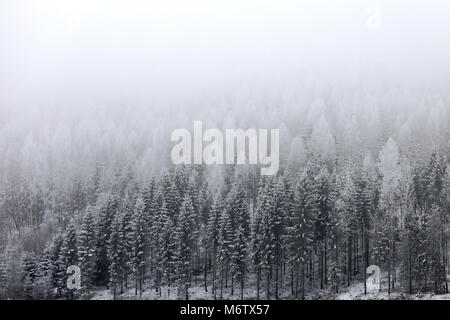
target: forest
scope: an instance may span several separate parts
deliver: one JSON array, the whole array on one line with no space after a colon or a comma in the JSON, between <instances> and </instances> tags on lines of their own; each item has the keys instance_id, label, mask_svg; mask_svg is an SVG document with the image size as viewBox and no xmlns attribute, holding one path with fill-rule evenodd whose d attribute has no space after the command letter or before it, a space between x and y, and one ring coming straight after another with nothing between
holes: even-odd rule
<instances>
[{"instance_id":1,"label":"forest","mask_svg":"<svg viewBox=\"0 0 450 320\"><path fill-rule=\"evenodd\" d=\"M207 299L314 299L319 291L330 300L354 283L366 283L368 265L378 265L385 279L380 290L407 295L425 293L448 294L449 247L450 177L447 97L423 96L423 104L407 107L411 99L395 90L381 98L362 92L348 96L332 94L321 100L311 96L289 101L263 97L266 107L257 101L242 100L228 105L231 109L223 119L224 127L245 127L244 123L282 123L280 171L275 176L261 176L257 165L171 165L167 159L170 145L167 122L149 119L151 126L131 127L129 123L137 123L138 115L120 120L121 108L111 112L95 111L84 119L60 114L57 121L30 127L27 122L11 113L0 127L1 174L0 197L0 299L93 299L100 290L108 290L111 299L122 299L125 292L133 292L133 297L140 300L149 291L155 299L189 299L200 294ZM67 288L67 267L77 265L81 271L81 288L77 290ZM239 120L232 116L241 105L249 106ZM284 106L275 114L269 104L280 105ZM258 119L250 117L251 111L259 110ZM185 116L187 124L196 115ZM406 106L392 108L393 103ZM352 107L340 108L346 102Z\"/></svg>"}]
</instances>

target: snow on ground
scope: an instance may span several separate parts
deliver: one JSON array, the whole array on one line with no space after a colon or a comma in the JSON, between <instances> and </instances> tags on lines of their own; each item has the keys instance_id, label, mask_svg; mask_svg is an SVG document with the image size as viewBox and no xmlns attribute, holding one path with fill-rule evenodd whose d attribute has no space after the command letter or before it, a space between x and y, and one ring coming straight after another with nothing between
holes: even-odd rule
<instances>
[{"instance_id":1,"label":"snow on ground","mask_svg":"<svg viewBox=\"0 0 450 320\"><path fill-rule=\"evenodd\" d=\"M117 295L117 299L121 299L126 300L130 299L155 300L161 299L164 300L178 299L176 286L170 288L170 290L166 287L162 287L161 294L157 293L154 288L150 288L150 281L147 280L143 287L144 289L140 298L139 294L136 297L134 287L128 288L123 294ZM215 298L211 291L212 285L208 278L208 292L205 292L203 277L196 277L193 282L192 286L189 290L189 299L196 300L211 300ZM246 280L246 287L244 287L244 299L256 299L256 278L255 274L248 274ZM231 293L231 289L230 280L228 282L228 287L223 287L223 300L240 300L240 286L237 280L235 283L233 296ZM114 298L110 290L104 289L100 289L94 293L92 299L97 300L109 300ZM291 293L289 283L284 282L284 288L279 290L280 299L289 299ZM265 300L265 280L263 279L260 284L260 298ZM217 292L216 297L220 300L220 283L217 279ZM271 289L271 299L274 299L274 286Z\"/></svg>"},{"instance_id":2,"label":"snow on ground","mask_svg":"<svg viewBox=\"0 0 450 320\"><path fill-rule=\"evenodd\" d=\"M450 300L450 294L436 295L431 293L410 295L403 293L396 287L388 296L387 287L387 274L382 274L381 290L369 291L364 296L364 285L362 281L356 280L348 287L344 286L340 288L340 293L334 297L337 300L439 300ZM157 293L154 288L150 288L150 281L147 279L141 296L135 294L135 288L131 287L124 291L122 295L117 295L117 299L126 300L174 300L178 298L176 287L171 287L169 291L167 287L162 287L161 294ZM208 282L208 292L205 292L202 277L197 277L189 291L189 299L194 300L212 300L214 297L211 291L211 283ZM250 274L247 279L248 283L244 291L244 299L256 299L256 278L254 274ZM321 300L333 299L328 289L308 291L306 299ZM227 288L223 288L223 300L236 300L240 299L240 288L238 283L235 283L234 294L231 294L230 283ZM112 300L113 296L110 290L104 289L98 289L93 296L92 300ZM284 288L279 290L280 294L280 299L295 299L291 294L290 283L284 282ZM260 285L260 298L265 300L265 282L264 278ZM274 288L271 288L271 299L274 299ZM217 299L221 299L219 290L217 293Z\"/></svg>"},{"instance_id":3,"label":"snow on ground","mask_svg":"<svg viewBox=\"0 0 450 320\"><path fill-rule=\"evenodd\" d=\"M436 295L432 293L420 294L415 294L411 295L400 292L399 288L393 289L390 295L388 295L387 284L387 274L383 273L381 279L381 290L368 290L366 295L364 295L364 283L360 281L354 283L347 287L342 288L342 292L336 296L335 300L450 300L450 294Z\"/></svg>"}]
</instances>

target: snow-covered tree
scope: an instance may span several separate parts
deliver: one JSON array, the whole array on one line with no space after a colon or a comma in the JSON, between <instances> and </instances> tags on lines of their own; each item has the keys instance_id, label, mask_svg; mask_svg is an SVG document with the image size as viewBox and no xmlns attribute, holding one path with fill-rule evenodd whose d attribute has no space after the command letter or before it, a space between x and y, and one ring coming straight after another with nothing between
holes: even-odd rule
<instances>
[{"instance_id":1,"label":"snow-covered tree","mask_svg":"<svg viewBox=\"0 0 450 320\"><path fill-rule=\"evenodd\" d=\"M191 197L186 195L182 203L178 217L175 235L176 251L176 266L179 289L179 294L187 300L189 299L189 289L191 281L193 249L193 241L195 237L194 227L193 225L194 209Z\"/></svg>"},{"instance_id":2,"label":"snow-covered tree","mask_svg":"<svg viewBox=\"0 0 450 320\"><path fill-rule=\"evenodd\" d=\"M90 297L91 292L94 281L96 257L96 233L92 207L88 207L87 209L81 225L78 237L78 258L81 275L81 296L86 298Z\"/></svg>"}]
</instances>

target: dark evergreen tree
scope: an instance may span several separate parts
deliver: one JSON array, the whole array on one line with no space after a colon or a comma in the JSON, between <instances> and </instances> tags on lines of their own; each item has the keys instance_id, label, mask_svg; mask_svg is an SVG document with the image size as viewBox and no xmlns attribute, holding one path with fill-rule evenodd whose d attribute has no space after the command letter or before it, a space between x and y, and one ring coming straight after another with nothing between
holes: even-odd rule
<instances>
[{"instance_id":1,"label":"dark evergreen tree","mask_svg":"<svg viewBox=\"0 0 450 320\"><path fill-rule=\"evenodd\" d=\"M217 195L214 199L208 218L206 232L207 244L206 248L209 255L212 266L212 291L215 300L217 297L217 282L216 284L217 276L218 252L219 233L220 221L221 213L223 209L223 205L222 200L220 195Z\"/></svg>"},{"instance_id":2,"label":"dark evergreen tree","mask_svg":"<svg viewBox=\"0 0 450 320\"><path fill-rule=\"evenodd\" d=\"M131 260L132 270L134 275L135 281L135 294L137 295L139 290L139 295L142 295L143 285L143 281L145 264L146 256L145 258L146 246L146 231L147 231L145 223L145 206L144 202L142 198L138 198L136 202L133 223L132 246L132 255Z\"/></svg>"},{"instance_id":3,"label":"dark evergreen tree","mask_svg":"<svg viewBox=\"0 0 450 320\"><path fill-rule=\"evenodd\" d=\"M72 298L74 298L74 289L69 289L67 285L68 276L67 271L70 266L79 264L78 263L77 240L77 236L75 227L73 224L69 224L64 234L64 238L60 250L58 260L58 287L62 294Z\"/></svg>"},{"instance_id":4,"label":"dark evergreen tree","mask_svg":"<svg viewBox=\"0 0 450 320\"><path fill-rule=\"evenodd\" d=\"M88 207L82 222L78 238L78 258L81 275L81 297L89 299L91 294L92 287L94 280L96 261L96 233L92 207Z\"/></svg>"},{"instance_id":5,"label":"dark evergreen tree","mask_svg":"<svg viewBox=\"0 0 450 320\"><path fill-rule=\"evenodd\" d=\"M24 284L24 291L25 298L29 300L33 299L34 295L34 286L36 279L38 276L38 266L35 255L31 253L25 253L22 260L22 269L23 271L22 280Z\"/></svg>"},{"instance_id":6,"label":"dark evergreen tree","mask_svg":"<svg viewBox=\"0 0 450 320\"><path fill-rule=\"evenodd\" d=\"M296 285L295 296L305 299L305 268L311 249L314 237L314 218L317 213L317 191L315 188L314 178L309 170L305 168L294 190L294 207L289 217L290 223L288 234L288 238L289 254L291 262L295 267L296 275ZM301 281L301 289L299 286L299 277Z\"/></svg>"},{"instance_id":7,"label":"dark evergreen tree","mask_svg":"<svg viewBox=\"0 0 450 320\"><path fill-rule=\"evenodd\" d=\"M111 228L112 222L119 209L120 201L117 195L111 195L105 200L100 205L100 209L98 221L97 231L98 233L96 247L96 254L97 262L96 260L95 283L98 285L107 285L109 281L109 264L107 252L108 241L110 237L111 232Z\"/></svg>"},{"instance_id":8,"label":"dark evergreen tree","mask_svg":"<svg viewBox=\"0 0 450 320\"><path fill-rule=\"evenodd\" d=\"M124 272L123 269L124 265L123 256L123 247L121 227L122 224L120 215L116 215L112 223L111 228L111 233L108 242L107 252L109 264L109 285L113 293L114 300L116 299L118 287L122 284Z\"/></svg>"},{"instance_id":9,"label":"dark evergreen tree","mask_svg":"<svg viewBox=\"0 0 450 320\"><path fill-rule=\"evenodd\" d=\"M194 210L191 197L186 194L181 206L175 234L177 271L177 275L179 287L179 294L187 300L189 297L189 290L191 279L192 270L193 246L195 237L195 233L193 224Z\"/></svg>"}]
</instances>

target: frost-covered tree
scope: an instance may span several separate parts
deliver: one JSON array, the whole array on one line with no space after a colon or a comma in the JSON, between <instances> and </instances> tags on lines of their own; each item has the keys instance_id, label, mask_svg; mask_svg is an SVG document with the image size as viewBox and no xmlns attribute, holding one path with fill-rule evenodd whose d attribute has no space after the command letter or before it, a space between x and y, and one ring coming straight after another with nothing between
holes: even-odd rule
<instances>
[{"instance_id":1,"label":"frost-covered tree","mask_svg":"<svg viewBox=\"0 0 450 320\"><path fill-rule=\"evenodd\" d=\"M383 148L380 152L380 162L379 167L382 177L382 181L380 199L380 208L384 214L383 234L387 237L387 244L386 248L388 276L388 294L394 286L396 269L396 237L399 218L399 198L400 168L400 158L398 149L395 142L391 137L389 139Z\"/></svg>"},{"instance_id":2,"label":"frost-covered tree","mask_svg":"<svg viewBox=\"0 0 450 320\"><path fill-rule=\"evenodd\" d=\"M288 239L289 257L291 263L295 269L296 280L295 281L295 295L297 299L300 296L303 300L305 297L305 267L311 250L314 237L314 218L317 213L317 192L313 175L308 169L305 169L299 179L294 190L294 200L293 209L290 214L289 218ZM301 282L301 288L299 285L299 279Z\"/></svg>"},{"instance_id":3,"label":"frost-covered tree","mask_svg":"<svg viewBox=\"0 0 450 320\"><path fill-rule=\"evenodd\" d=\"M79 266L81 273L81 289L82 291L81 296L89 299L94 281L96 261L96 233L92 207L88 207L83 218L78 237L78 243L77 245Z\"/></svg>"},{"instance_id":4,"label":"frost-covered tree","mask_svg":"<svg viewBox=\"0 0 450 320\"><path fill-rule=\"evenodd\" d=\"M114 218L114 219L111 225L111 232L110 237L108 240L107 253L109 264L108 273L109 271L109 286L112 290L114 299L116 299L117 291L118 286L122 284L124 272L124 267L125 261L122 260L123 255L123 243L121 225L121 218L118 213Z\"/></svg>"},{"instance_id":5,"label":"frost-covered tree","mask_svg":"<svg viewBox=\"0 0 450 320\"><path fill-rule=\"evenodd\" d=\"M38 276L38 266L35 255L30 253L26 253L22 259L22 268L23 272L22 276L22 280L24 284L25 298L28 299L33 299L34 293L34 289L35 281Z\"/></svg>"},{"instance_id":6,"label":"frost-covered tree","mask_svg":"<svg viewBox=\"0 0 450 320\"><path fill-rule=\"evenodd\" d=\"M191 197L186 194L181 206L175 233L176 253L176 266L179 289L179 294L187 300L189 299L189 288L191 283L192 265L193 252L194 248L193 247L195 236L194 228L193 224L194 210Z\"/></svg>"},{"instance_id":7,"label":"frost-covered tree","mask_svg":"<svg viewBox=\"0 0 450 320\"><path fill-rule=\"evenodd\" d=\"M139 295L142 295L144 271L146 256L145 257L146 249L146 234L145 215L145 211L144 202L142 198L138 198L135 205L133 221L132 246L131 265L135 280L135 295L137 295L139 290Z\"/></svg>"},{"instance_id":8,"label":"frost-covered tree","mask_svg":"<svg viewBox=\"0 0 450 320\"><path fill-rule=\"evenodd\" d=\"M77 236L75 226L70 223L64 233L64 238L61 245L59 253L58 262L58 281L57 285L62 294L74 298L74 289L68 289L67 285L67 281L68 277L67 270L70 266L79 264L78 263L77 240Z\"/></svg>"},{"instance_id":9,"label":"frost-covered tree","mask_svg":"<svg viewBox=\"0 0 450 320\"><path fill-rule=\"evenodd\" d=\"M116 194L108 196L106 199L101 199L97 230L98 233L96 247L96 265L95 280L97 285L107 285L109 281L109 264L107 252L108 241L111 234L111 226L115 216L117 215L119 210L120 200Z\"/></svg>"}]
</instances>

